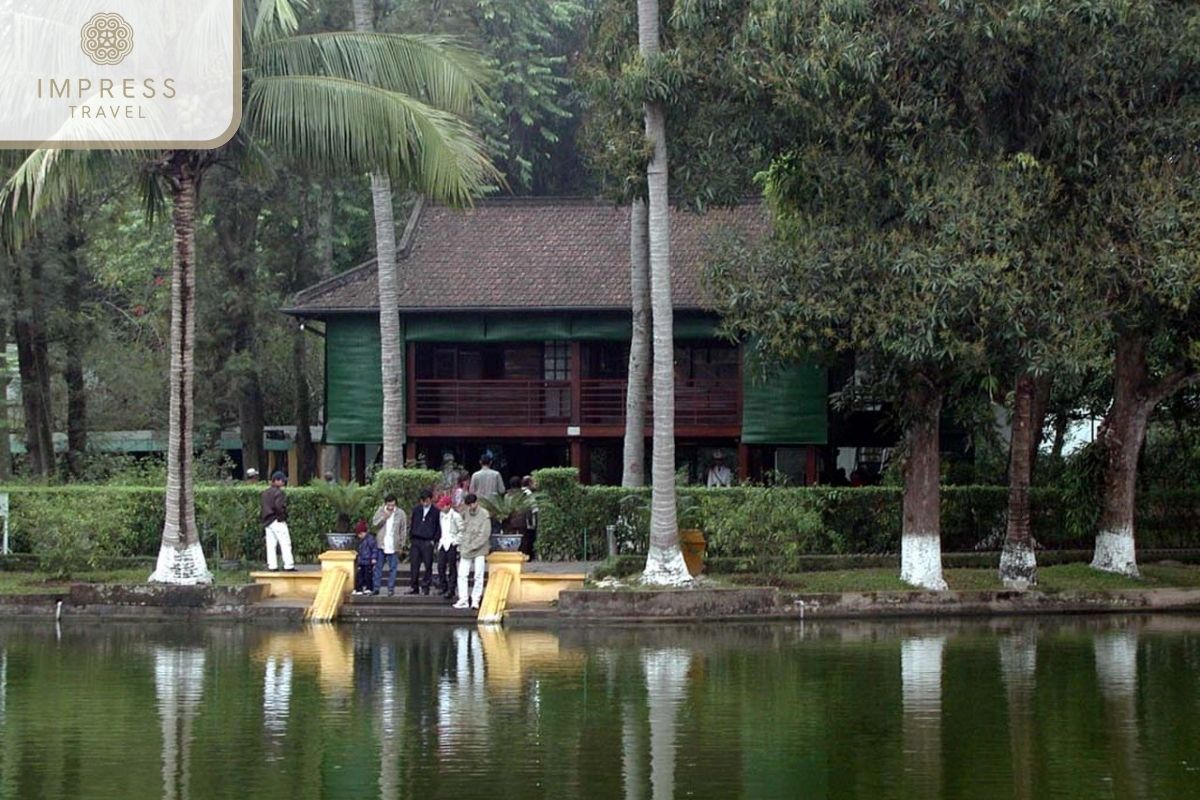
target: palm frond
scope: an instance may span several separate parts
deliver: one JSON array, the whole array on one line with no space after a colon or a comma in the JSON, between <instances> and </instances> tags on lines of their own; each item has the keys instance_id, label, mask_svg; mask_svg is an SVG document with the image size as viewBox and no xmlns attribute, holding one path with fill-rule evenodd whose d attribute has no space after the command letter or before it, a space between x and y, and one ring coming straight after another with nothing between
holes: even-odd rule
<instances>
[{"instance_id":1,"label":"palm frond","mask_svg":"<svg viewBox=\"0 0 1200 800\"><path fill-rule=\"evenodd\" d=\"M293 34L299 27L298 11L307 9L309 4L308 0L245 0L242 5L243 31L248 32L251 43L269 39L276 36Z\"/></svg>"},{"instance_id":2,"label":"palm frond","mask_svg":"<svg viewBox=\"0 0 1200 800\"><path fill-rule=\"evenodd\" d=\"M461 116L467 114L475 104L485 100L484 86L493 76L482 56L459 45L453 38L444 36L375 33L332 32L277 38L257 46L252 56L255 73L264 77L295 75L321 75L365 83L420 99L438 108Z\"/></svg>"},{"instance_id":3,"label":"palm frond","mask_svg":"<svg viewBox=\"0 0 1200 800\"><path fill-rule=\"evenodd\" d=\"M301 163L311 163L363 172L384 169L392 178L439 201L459 205L467 204L500 176L486 156L480 139L462 119L404 94L341 78L299 75L258 78L251 83L244 121L250 132Z\"/></svg>"}]
</instances>

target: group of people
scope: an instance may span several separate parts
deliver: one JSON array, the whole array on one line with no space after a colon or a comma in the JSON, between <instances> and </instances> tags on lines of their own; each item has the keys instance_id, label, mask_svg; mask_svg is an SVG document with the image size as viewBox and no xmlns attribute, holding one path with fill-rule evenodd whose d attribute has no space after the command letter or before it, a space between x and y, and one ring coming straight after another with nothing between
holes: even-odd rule
<instances>
[{"instance_id":1,"label":"group of people","mask_svg":"<svg viewBox=\"0 0 1200 800\"><path fill-rule=\"evenodd\" d=\"M385 568L388 574L388 596L394 595L399 563L407 546L410 562L410 595L429 595L434 585L445 599L454 601L454 608L478 608L482 598L491 535L500 531L501 523L480 506L480 499L496 500L506 492L501 474L493 468L492 455L486 454L480 459L480 469L466 479L457 469L450 454L445 455L441 490L436 497L432 489L422 490L418 504L407 513L399 509L397 497L389 493L368 522L362 519L355 527L357 541L354 595L380 594ZM286 475L276 471L261 499L261 521L265 533L268 570L277 571L281 554L284 571L295 571L287 519ZM513 524L522 533L522 550L532 559L536 537L537 513L536 507ZM533 495L533 480L528 476L523 480L513 477L510 490ZM436 562L438 575L435 583L432 569Z\"/></svg>"},{"instance_id":2,"label":"group of people","mask_svg":"<svg viewBox=\"0 0 1200 800\"><path fill-rule=\"evenodd\" d=\"M396 496L390 493L373 515L370 525L361 520L355 531L358 539L354 594L380 594L384 567L388 567L388 596L394 595L402 543L407 539L410 559L410 595L429 595L434 584L433 571L435 556L438 572L437 587L441 595L448 600L456 597L454 608L478 608L482 598L492 527L490 517L480 506L478 496L471 491L464 496L461 510L455 507L450 496L442 494L435 500L432 490L426 489L420 493L420 501L407 515L398 508Z\"/></svg>"}]
</instances>

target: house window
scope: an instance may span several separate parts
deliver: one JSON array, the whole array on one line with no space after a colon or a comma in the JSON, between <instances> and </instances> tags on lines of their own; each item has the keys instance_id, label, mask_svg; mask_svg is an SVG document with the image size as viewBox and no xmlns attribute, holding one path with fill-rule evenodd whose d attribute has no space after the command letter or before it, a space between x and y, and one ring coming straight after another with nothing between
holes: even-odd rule
<instances>
[{"instance_id":1,"label":"house window","mask_svg":"<svg viewBox=\"0 0 1200 800\"><path fill-rule=\"evenodd\" d=\"M549 341L544 344L543 376L545 380L561 381L570 380L570 357L569 344L564 341Z\"/></svg>"}]
</instances>

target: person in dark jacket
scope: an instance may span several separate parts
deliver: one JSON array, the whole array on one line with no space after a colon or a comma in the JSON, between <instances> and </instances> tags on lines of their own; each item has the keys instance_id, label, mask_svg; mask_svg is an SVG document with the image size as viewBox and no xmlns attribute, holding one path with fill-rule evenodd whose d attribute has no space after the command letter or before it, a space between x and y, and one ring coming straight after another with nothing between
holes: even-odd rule
<instances>
[{"instance_id":1,"label":"person in dark jacket","mask_svg":"<svg viewBox=\"0 0 1200 800\"><path fill-rule=\"evenodd\" d=\"M286 477L283 472L277 471L271 475L271 486L263 494L261 500L261 523L265 530L267 562L269 570L276 571L279 567L277 559L276 546L282 552L283 570L288 571L295 571L288 524L287 498L282 489L286 482Z\"/></svg>"},{"instance_id":2,"label":"person in dark jacket","mask_svg":"<svg viewBox=\"0 0 1200 800\"><path fill-rule=\"evenodd\" d=\"M354 595L379 594L374 581L375 566L379 559L379 549L376 538L369 533L365 521L360 521L356 527L356 535L358 539Z\"/></svg>"},{"instance_id":3,"label":"person in dark jacket","mask_svg":"<svg viewBox=\"0 0 1200 800\"><path fill-rule=\"evenodd\" d=\"M440 539L440 511L434 507L432 491L426 489L421 492L419 504L413 508L409 527L410 545L410 595L416 595L419 591L427 596L430 592L435 543ZM421 575L422 564L425 570Z\"/></svg>"}]
</instances>

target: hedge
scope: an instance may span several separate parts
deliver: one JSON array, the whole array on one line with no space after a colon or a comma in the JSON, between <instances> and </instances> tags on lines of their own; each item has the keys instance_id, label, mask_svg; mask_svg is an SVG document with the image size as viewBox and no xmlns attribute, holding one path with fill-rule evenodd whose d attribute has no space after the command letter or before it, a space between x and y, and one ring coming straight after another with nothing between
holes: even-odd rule
<instances>
[{"instance_id":1,"label":"hedge","mask_svg":"<svg viewBox=\"0 0 1200 800\"><path fill-rule=\"evenodd\" d=\"M791 562L808 555L895 554L899 549L903 492L897 487L832 488L828 487L737 487L718 489L680 486L681 507L690 507L680 525L705 530L709 554L715 558L773 558ZM550 559L602 558L607 555L606 526L614 524L622 553L644 553L647 545L649 489L579 485L575 469L561 468L536 471L540 512L538 556ZM1007 488L1002 486L946 486L941 491L943 552L993 552L1001 548L1006 524ZM1200 491L1145 492L1138 497L1138 547L1161 549L1200 546ZM1035 538L1044 549L1091 549L1093 536L1069 529L1060 493L1057 489L1037 488L1032 493Z\"/></svg>"},{"instance_id":2,"label":"hedge","mask_svg":"<svg viewBox=\"0 0 1200 800\"><path fill-rule=\"evenodd\" d=\"M157 555L164 518L165 490L161 487L91 486L20 487L5 488L10 497L10 546L14 552L39 552L49 543L63 540L65 532L79 530L86 534L102 558ZM206 551L215 556L218 542L223 557L259 562L265 560L265 543L259 520L261 495L266 485L233 484L229 485L200 485L195 488L197 525ZM297 560L312 561L325 547L320 534L333 530L335 512L311 487L286 488L293 547ZM431 470L385 470L378 473L371 488L378 499L391 492L396 494L403 508L415 505L421 489L434 485L440 474Z\"/></svg>"}]
</instances>

